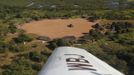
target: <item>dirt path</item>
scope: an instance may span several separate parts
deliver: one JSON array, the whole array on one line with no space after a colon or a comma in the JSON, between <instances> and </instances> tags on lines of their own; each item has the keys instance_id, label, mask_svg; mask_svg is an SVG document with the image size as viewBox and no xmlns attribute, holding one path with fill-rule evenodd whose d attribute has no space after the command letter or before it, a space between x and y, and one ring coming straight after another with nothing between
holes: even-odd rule
<instances>
[{"instance_id":1,"label":"dirt path","mask_svg":"<svg viewBox=\"0 0 134 75\"><path fill-rule=\"evenodd\" d=\"M48 19L47 19L39 21L35 21L28 23L27 23L22 26L22 30L23 29L28 33L32 33L37 34L43 36L47 36L53 39L56 38L61 38L67 36L72 36L79 37L83 35L82 33L86 33L92 28L91 26L95 24L84 19L79 18L77 19L50 19L52 20ZM74 27L68 27L66 26L70 24L74 25L72 26Z\"/></svg>"}]
</instances>

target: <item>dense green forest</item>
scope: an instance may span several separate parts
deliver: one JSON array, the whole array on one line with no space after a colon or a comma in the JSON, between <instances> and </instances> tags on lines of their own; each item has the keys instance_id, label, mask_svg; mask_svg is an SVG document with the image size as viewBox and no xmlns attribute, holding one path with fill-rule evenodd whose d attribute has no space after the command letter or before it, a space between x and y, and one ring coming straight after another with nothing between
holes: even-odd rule
<instances>
[{"instance_id":1,"label":"dense green forest","mask_svg":"<svg viewBox=\"0 0 134 75\"><path fill-rule=\"evenodd\" d=\"M109 64L127 75L134 75L134 5L134 0L1 0L0 3L0 75L37 75L43 64L44 64L54 48L61 46L73 46L83 48L87 50L91 53L103 60L107 62ZM35 20L39 20L47 18L47 19L60 18L76 18L78 17L82 17L89 19L92 17L96 19L105 19L108 21L98 24L94 25L92 30L91 30L86 34L78 39L72 40L57 39L49 41L48 43L49 45L42 43L37 42L37 39L38 35L26 34L24 30L19 29L19 25L21 25L25 23L29 23L31 21ZM81 44L79 45L76 44Z\"/></svg>"}]
</instances>

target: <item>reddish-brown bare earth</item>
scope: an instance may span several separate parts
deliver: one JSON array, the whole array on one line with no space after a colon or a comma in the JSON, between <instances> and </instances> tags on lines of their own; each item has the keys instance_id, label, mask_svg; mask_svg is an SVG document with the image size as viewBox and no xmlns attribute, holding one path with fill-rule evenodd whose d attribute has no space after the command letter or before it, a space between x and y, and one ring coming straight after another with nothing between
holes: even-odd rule
<instances>
[{"instance_id":1,"label":"reddish-brown bare earth","mask_svg":"<svg viewBox=\"0 0 134 75\"><path fill-rule=\"evenodd\" d=\"M52 39L57 38L61 38L67 36L72 36L79 37L83 35L83 33L85 33L89 32L89 30L93 27L91 26L95 24L91 22L88 22L90 21L83 19L80 18L76 19L47 19L39 21L35 21L28 23L27 23L22 26L22 30L23 29L28 33L32 33L42 36L47 36L51 38ZM74 27L68 27L66 26L70 24L74 25L72 26Z\"/></svg>"}]
</instances>

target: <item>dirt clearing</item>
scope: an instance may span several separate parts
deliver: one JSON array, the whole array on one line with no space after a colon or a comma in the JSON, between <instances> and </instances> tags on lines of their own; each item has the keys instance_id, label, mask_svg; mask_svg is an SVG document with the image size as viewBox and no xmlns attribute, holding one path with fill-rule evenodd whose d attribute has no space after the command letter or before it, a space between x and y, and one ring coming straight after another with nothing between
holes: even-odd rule
<instances>
[{"instance_id":1,"label":"dirt clearing","mask_svg":"<svg viewBox=\"0 0 134 75\"><path fill-rule=\"evenodd\" d=\"M89 21L84 19L79 18L77 19L47 19L39 21L35 21L28 23L27 23L22 26L22 30L23 29L28 33L32 33L42 36L47 36L51 38L51 39L60 38L67 36L72 36L79 37L83 35L83 33L85 33L89 32L90 29L92 29L92 25L94 25L94 23L90 22Z\"/></svg>"}]
</instances>

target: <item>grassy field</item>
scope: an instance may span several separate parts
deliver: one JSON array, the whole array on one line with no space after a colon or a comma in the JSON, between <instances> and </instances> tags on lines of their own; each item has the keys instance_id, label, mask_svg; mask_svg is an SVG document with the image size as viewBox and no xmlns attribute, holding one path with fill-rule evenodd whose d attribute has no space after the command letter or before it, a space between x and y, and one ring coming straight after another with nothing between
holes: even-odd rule
<instances>
[{"instance_id":1,"label":"grassy field","mask_svg":"<svg viewBox=\"0 0 134 75\"><path fill-rule=\"evenodd\" d=\"M105 5L108 5L106 3L110 4L109 3L111 4L112 0L2 0L0 2L1 5L14 6L19 6L24 7L28 5L35 6L42 5L43 6L47 6L56 5L65 6L70 7L68 8L75 6L73 7L77 7L78 4L78 7L83 7L87 8L85 7L89 8L88 7L92 8L92 7L96 8L105 7ZM130 1L134 1L134 0L127 0ZM116 0L113 0L114 1ZM118 0L117 1L118 3Z\"/></svg>"},{"instance_id":2,"label":"grassy field","mask_svg":"<svg viewBox=\"0 0 134 75\"><path fill-rule=\"evenodd\" d=\"M16 6L25 7L33 2L37 4L43 3L45 1L43 0L1 0L0 3L0 4L10 6Z\"/></svg>"},{"instance_id":3,"label":"grassy field","mask_svg":"<svg viewBox=\"0 0 134 75\"><path fill-rule=\"evenodd\" d=\"M134 0L127 0L131 2L132 1L134 1Z\"/></svg>"},{"instance_id":4,"label":"grassy field","mask_svg":"<svg viewBox=\"0 0 134 75\"><path fill-rule=\"evenodd\" d=\"M13 6L25 6L29 4L29 1L27 0L1 0L0 3L0 4L4 5Z\"/></svg>"},{"instance_id":5,"label":"grassy field","mask_svg":"<svg viewBox=\"0 0 134 75\"><path fill-rule=\"evenodd\" d=\"M116 5L112 3L115 2L121 3L119 2L121 1L120 0L114 1L116 0L1 0L0 3L0 5L12 6L21 7L40 8L44 8L48 9L50 8L65 9L85 9L83 10L92 9L104 9L111 8L115 8L119 7L119 5L121 5L121 7L126 3L127 3L127 1L123 1L121 2L123 4ZM128 0L128 2L129 3L133 2L134 0ZM132 6L132 4L128 4L128 6L124 6L126 7L128 7Z\"/></svg>"}]
</instances>

